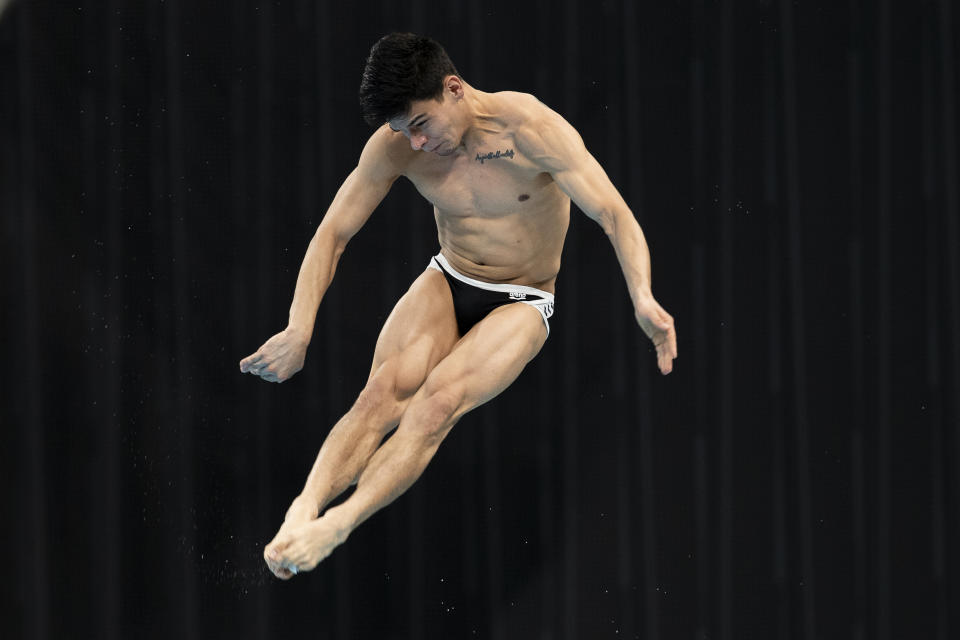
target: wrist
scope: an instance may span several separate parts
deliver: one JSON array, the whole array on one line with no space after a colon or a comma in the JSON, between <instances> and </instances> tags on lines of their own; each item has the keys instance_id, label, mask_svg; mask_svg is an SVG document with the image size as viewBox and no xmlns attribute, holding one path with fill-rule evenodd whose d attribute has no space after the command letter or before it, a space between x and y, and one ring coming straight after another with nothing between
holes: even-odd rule
<instances>
[{"instance_id":1,"label":"wrist","mask_svg":"<svg viewBox=\"0 0 960 640\"><path fill-rule=\"evenodd\" d=\"M308 345L312 336L313 325L309 326L291 322L286 327L285 331L299 341L305 346Z\"/></svg>"}]
</instances>

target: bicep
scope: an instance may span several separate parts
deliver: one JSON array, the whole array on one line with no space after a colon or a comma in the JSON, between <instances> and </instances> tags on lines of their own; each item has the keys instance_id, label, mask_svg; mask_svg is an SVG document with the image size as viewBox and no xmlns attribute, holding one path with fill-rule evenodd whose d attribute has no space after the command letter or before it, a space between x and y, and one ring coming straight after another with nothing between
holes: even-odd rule
<instances>
[{"instance_id":1,"label":"bicep","mask_svg":"<svg viewBox=\"0 0 960 640\"><path fill-rule=\"evenodd\" d=\"M596 159L584 149L584 157L579 158L569 166L551 174L558 185L584 213L607 230L609 221L619 208L626 209L627 205Z\"/></svg>"},{"instance_id":2,"label":"bicep","mask_svg":"<svg viewBox=\"0 0 960 640\"><path fill-rule=\"evenodd\" d=\"M534 161L548 172L563 192L587 215L607 230L610 217L619 210L626 209L627 205L599 163L587 149L579 133L559 115L555 115L546 126L539 127L532 145Z\"/></svg>"}]
</instances>

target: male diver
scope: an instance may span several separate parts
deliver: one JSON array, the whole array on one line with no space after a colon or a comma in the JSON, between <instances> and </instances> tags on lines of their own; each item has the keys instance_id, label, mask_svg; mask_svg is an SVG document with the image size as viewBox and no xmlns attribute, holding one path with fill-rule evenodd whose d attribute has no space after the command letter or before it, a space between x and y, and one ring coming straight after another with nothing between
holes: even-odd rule
<instances>
[{"instance_id":1,"label":"male diver","mask_svg":"<svg viewBox=\"0 0 960 640\"><path fill-rule=\"evenodd\" d=\"M338 191L310 243L300 269L287 327L240 362L240 370L273 382L284 382L302 368L319 306L344 249L400 176L405 176L434 207L440 250L393 308L378 337L369 377L352 408L338 421L324 441L301 494L294 499L277 534L263 552L269 569L281 579L312 569L366 519L407 490L421 474L450 430L464 414L495 397L513 382L546 341L554 308L554 289L572 201L601 226L612 243L624 275L638 324L656 347L659 370L668 375L678 354L673 318L652 297L648 246L635 217L574 128L530 94L511 92L484 93L468 84L459 74L441 45L427 37L394 33L373 44L362 78L360 100L364 120L377 128L367 142L357 164ZM351 484L358 485L350 498L329 509L324 508Z\"/></svg>"}]
</instances>

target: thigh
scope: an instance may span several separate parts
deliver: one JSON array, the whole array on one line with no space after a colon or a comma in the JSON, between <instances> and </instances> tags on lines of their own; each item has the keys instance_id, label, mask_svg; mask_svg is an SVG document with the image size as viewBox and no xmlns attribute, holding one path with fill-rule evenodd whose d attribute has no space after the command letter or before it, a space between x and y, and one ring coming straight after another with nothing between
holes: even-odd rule
<instances>
[{"instance_id":1,"label":"thigh","mask_svg":"<svg viewBox=\"0 0 960 640\"><path fill-rule=\"evenodd\" d=\"M370 378L387 363L391 368L391 378L396 379L396 385L414 391L421 386L429 373L452 349L458 338L458 333L450 289L443 275L434 269L427 268L414 282L397 303L385 322L378 338L370 373Z\"/></svg>"},{"instance_id":2,"label":"thigh","mask_svg":"<svg viewBox=\"0 0 960 640\"><path fill-rule=\"evenodd\" d=\"M472 328L431 372L419 395L425 398L438 393L445 395L454 406L451 424L465 413L495 397L515 380L529 361L537 355L545 342L547 333L540 313L528 304L516 303L498 308Z\"/></svg>"}]
</instances>

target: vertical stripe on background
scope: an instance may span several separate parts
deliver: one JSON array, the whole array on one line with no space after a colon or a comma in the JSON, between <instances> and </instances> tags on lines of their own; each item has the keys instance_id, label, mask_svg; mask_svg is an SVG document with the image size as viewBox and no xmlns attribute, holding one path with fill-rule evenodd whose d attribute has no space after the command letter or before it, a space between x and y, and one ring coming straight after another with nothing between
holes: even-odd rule
<instances>
[{"instance_id":1,"label":"vertical stripe on background","mask_svg":"<svg viewBox=\"0 0 960 640\"><path fill-rule=\"evenodd\" d=\"M941 0L939 23L942 103L941 112L944 172L943 178L946 225L944 236L947 258L947 286L949 310L948 333L951 337L950 353L953 376L953 389L947 396L952 399L952 421L954 425L955 459L960 459L960 210L958 200L958 177L955 84L956 79L953 6L951 0ZM954 489L956 516L960 516L960 473L956 473ZM950 415L951 411L947 410L945 415Z\"/></svg>"},{"instance_id":2,"label":"vertical stripe on background","mask_svg":"<svg viewBox=\"0 0 960 640\"><path fill-rule=\"evenodd\" d=\"M923 213L925 222L924 257L925 338L926 356L924 401L930 428L929 445L931 485L931 523L930 572L933 578L933 607L935 640L946 640L948 619L948 594L946 588L946 539L944 448L945 425L941 401L940 358L941 343L939 322L940 312L939 298L940 278L939 268L940 258L939 233L940 212L936 202L935 132L934 75L935 61L933 49L935 11L930 3L925 3L921 10L921 128Z\"/></svg>"},{"instance_id":3,"label":"vertical stripe on background","mask_svg":"<svg viewBox=\"0 0 960 640\"><path fill-rule=\"evenodd\" d=\"M82 182L79 215L97 214L102 208L100 173L97 168L101 166L100 149L104 146L98 135L98 126L105 118L98 103L97 77L89 73L80 88ZM106 447L102 446L102 434L99 430L90 434L92 449L89 456L95 461L86 478L86 492L91 498L86 507L91 516L86 522L90 539L89 545L90 567L96 567L107 563L108 547L100 542L105 533L103 505L100 495L104 479L100 462ZM91 342L101 342L93 337L103 335L106 319L100 308L104 299L99 267L93 267L99 256L94 250L87 256L80 255L88 267L83 279L83 303L84 329ZM101 395L103 373L97 363L88 353L85 364L84 399L84 416L97 425L106 423L100 409L105 404ZM105 68L98 52L102 39L98 32L102 24L102 14L88 10L83 17L81 30L87 36L83 38L80 54L83 68L91 71ZM91 634L102 635L111 607L105 590L97 589L90 592Z\"/></svg>"},{"instance_id":4,"label":"vertical stripe on background","mask_svg":"<svg viewBox=\"0 0 960 640\"><path fill-rule=\"evenodd\" d=\"M853 580L853 595L852 628L854 640L866 640L868 627L867 612L868 592L867 563L868 549L867 544L865 454L865 439L864 432L866 408L864 365L864 342L862 337L864 322L863 306L862 267L863 261L861 244L857 238L851 241L849 256L849 288L851 292L851 314L849 326L851 331L853 385L851 448L851 467L850 471L852 504Z\"/></svg>"},{"instance_id":5,"label":"vertical stripe on background","mask_svg":"<svg viewBox=\"0 0 960 640\"><path fill-rule=\"evenodd\" d=\"M482 563L480 551L480 528L481 507L476 498L477 492L477 475L468 471L477 467L473 463L475 444L480 434L470 432L462 428L460 435L460 448L458 455L466 471L461 476L461 517L462 537L461 541L462 557L463 589L464 597L473 602L481 602L480 589L480 568Z\"/></svg>"},{"instance_id":6,"label":"vertical stripe on background","mask_svg":"<svg viewBox=\"0 0 960 640\"><path fill-rule=\"evenodd\" d=\"M763 158L763 183L764 207L767 223L767 322L767 346L768 356L767 375L769 404L768 413L772 435L772 448L771 481L773 502L771 506L773 540L772 575L775 588L775 625L778 640L786 640L791 637L791 616L792 610L788 578L790 574L788 560L787 519L788 474L783 375L783 304L782 289L783 275L781 266L783 258L781 239L783 235L782 210L778 177L778 128L777 89L778 85L776 36L769 28L764 32L763 95ZM774 14L772 9L766 15Z\"/></svg>"},{"instance_id":7,"label":"vertical stripe on background","mask_svg":"<svg viewBox=\"0 0 960 640\"><path fill-rule=\"evenodd\" d=\"M170 197L167 184L168 156L166 111L168 90L166 73L165 16L168 6L158 3L150 3L146 36L153 45L150 53L152 62L160 71L150 76L148 151L151 157L148 200L151 223L151 252L153 259L152 270L158 274L151 294L153 301L153 321L156 331L152 348L154 357L153 380L154 407L157 413L154 427L158 432L159 451L154 454L161 459L162 474L168 477L159 487L158 498L161 504L175 505L159 520L161 537L166 543L163 548L162 577L157 581L164 593L169 593L173 611L164 622L168 635L179 635L177 612L180 599L181 587L177 564L167 560L182 552L177 519L179 496L170 478L175 472L171 453L177 450L177 432L172 426L176 418L173 398L172 317L174 312L169 284L169 264L164 260L169 254L169 212Z\"/></svg>"},{"instance_id":8,"label":"vertical stripe on background","mask_svg":"<svg viewBox=\"0 0 960 640\"><path fill-rule=\"evenodd\" d=\"M877 201L877 261L876 265L877 317L877 459L876 473L877 501L876 523L877 541L875 562L876 570L876 639L884 640L890 637L891 579L891 453L890 391L891 327L891 251L892 195L890 181L892 177L891 51L892 23L890 0L881 0L878 24L877 104L878 124L877 138L878 142L877 165L878 186Z\"/></svg>"},{"instance_id":9,"label":"vertical stripe on background","mask_svg":"<svg viewBox=\"0 0 960 640\"><path fill-rule=\"evenodd\" d=\"M712 613L711 588L713 569L711 549L710 498L708 427L706 407L709 400L706 367L709 361L704 357L697 367L696 384L696 430L693 440L693 482L695 501L694 521L696 534L695 543L696 592L697 596L696 631L694 637L698 639L712 637L715 628ZM706 287L705 260L701 246L695 246L692 257L693 292L694 344L706 345L705 317L706 309ZM705 354L705 349L699 353Z\"/></svg>"},{"instance_id":10,"label":"vertical stripe on background","mask_svg":"<svg viewBox=\"0 0 960 640\"><path fill-rule=\"evenodd\" d=\"M189 338L192 334L189 313L190 272L187 246L184 154L181 56L185 55L180 43L181 24L179 2L166 2L165 27L167 118L167 191L172 197L168 204L170 244L172 249L173 323L175 328L176 378L176 413L173 420L174 428L178 431L177 476L173 483L178 487L179 537L186 560L182 560L176 586L176 597L182 617L177 636L186 640L192 640L198 636L199 628L197 586L193 563L197 554L194 466L196 453L194 443L191 396L192 362Z\"/></svg>"},{"instance_id":11,"label":"vertical stripe on background","mask_svg":"<svg viewBox=\"0 0 960 640\"><path fill-rule=\"evenodd\" d=\"M707 405L710 401L708 378L710 362L706 331L707 308L706 239L710 237L708 226L705 169L706 161L705 128L705 93L704 49L705 13L704 0L694 0L692 8L692 21L691 25L693 49L689 70L690 93L691 169L694 198L691 210L695 233L691 254L693 337L692 344L697 345L697 356L700 360L694 368L695 384L695 432L693 440L693 482L695 501L694 523L695 527L695 554L694 565L696 580L695 638L706 638L715 633L711 598L713 578L713 561L711 545L710 503L709 456Z\"/></svg>"},{"instance_id":12,"label":"vertical stripe on background","mask_svg":"<svg viewBox=\"0 0 960 640\"><path fill-rule=\"evenodd\" d=\"M488 637L494 640L502 640L509 637L510 629L506 627L504 611L503 565L504 559L502 548L502 518L503 504L499 485L501 448L505 449L505 455L510 455L510 448L502 446L499 436L497 403L484 405L480 422L482 446L484 459L483 472L483 499L481 512L486 522L485 556L486 560L485 576L489 601L492 607L489 621L490 629Z\"/></svg>"},{"instance_id":13,"label":"vertical stripe on background","mask_svg":"<svg viewBox=\"0 0 960 640\"><path fill-rule=\"evenodd\" d=\"M864 363L862 262L863 210L863 177L861 153L861 75L860 64L862 52L860 21L852 18L858 15L858 0L850 0L851 43L848 58L848 112L850 171L850 212L851 216L849 250L849 292L851 303L850 326L851 362L853 397L851 435L851 467L853 567L853 592L852 631L854 640L865 640L867 627L867 559L864 462L865 392Z\"/></svg>"},{"instance_id":14,"label":"vertical stripe on background","mask_svg":"<svg viewBox=\"0 0 960 640\"><path fill-rule=\"evenodd\" d=\"M32 598L34 591L30 560L33 553L31 546L37 538L29 505L35 490L32 479L30 432L36 431L36 424L31 422L26 402L16 405L1 405L0 422L22 424L22 428L5 430L6 439L0 449L0 467L6 470L6 475L19 490L0 494L9 513L22 515L0 532L0 543L6 548L16 548L22 551L8 561L9 570L16 576L0 587L0 596L15 610L5 618L7 631L14 637L31 638L26 629L32 629L33 615ZM0 146L0 166L10 169L0 172L0 209L6 213L0 217L0 239L19 238L21 244L9 248L0 255L0 269L12 276L0 279L0 299L11 300L19 298L27 280L25 274L16 271L15 266L23 264L28 252L27 238L22 236L24 223L23 190L20 171L15 168L23 166L22 145L21 85L20 61L7 58L11 73L0 73L0 90L9 100L0 102L0 125L5 124L0 135L10 143ZM16 386L10 384L9 372L4 372L5 388L26 400L31 392L24 386L30 382L21 378ZM19 340L9 347L11 357L27 359L25 340ZM27 321L21 314L17 323L6 323L8 330L20 331L19 323ZM19 31L19 20L12 18L7 21Z\"/></svg>"},{"instance_id":15,"label":"vertical stripe on background","mask_svg":"<svg viewBox=\"0 0 960 640\"><path fill-rule=\"evenodd\" d=\"M577 304L569 304L563 335L562 356L562 451L563 487L562 494L563 530L563 567L562 624L563 638L570 640L579 637L578 624L580 620L578 602L579 573L578 569L579 535L578 521L581 516L578 497L580 483L578 459L579 396L578 389L578 350L580 346L576 329L579 319ZM577 128L579 115L578 86L579 52L578 39L581 31L578 21L577 3L567 0L562 11L562 28L564 47L562 59L564 71L562 109L568 120ZM567 236L565 274L567 279L566 298L574 302L578 298L579 240L575 232ZM572 207L571 216L581 214ZM575 226L571 220L571 230Z\"/></svg>"},{"instance_id":16,"label":"vertical stripe on background","mask_svg":"<svg viewBox=\"0 0 960 640\"><path fill-rule=\"evenodd\" d=\"M780 0L782 69L784 104L784 142L786 169L786 196L789 243L789 282L792 324L791 356L793 361L793 377L795 401L795 423L798 512L797 525L799 536L801 566L802 570L799 584L802 604L801 617L802 636L807 640L813 640L816 636L815 595L812 519L806 383L806 350L804 328L802 231L799 175L798 122L793 4L791 0Z\"/></svg>"},{"instance_id":17,"label":"vertical stripe on background","mask_svg":"<svg viewBox=\"0 0 960 640\"><path fill-rule=\"evenodd\" d=\"M462 556L463 588L464 596L472 602L483 603L480 587L481 579L480 573L483 562L481 538L482 534L481 520L484 516L481 503L477 500L478 490L477 474L470 471L480 466L475 463L477 444L481 436L477 429L484 429L482 424L476 429L461 428L459 435L460 447L458 455L465 470L461 477L461 515L462 538L461 542ZM488 617L485 612L483 617Z\"/></svg>"},{"instance_id":18,"label":"vertical stripe on background","mask_svg":"<svg viewBox=\"0 0 960 640\"><path fill-rule=\"evenodd\" d=\"M733 464L733 360L734 321L733 288L733 176L734 154L733 146L734 126L733 111L734 73L733 0L724 0L721 4L720 31L720 151L719 264L721 325L719 329L720 338L719 431L719 535L718 539L719 573L717 596L719 603L718 637L724 640L733 640L733 517L734 507Z\"/></svg>"},{"instance_id":19,"label":"vertical stripe on background","mask_svg":"<svg viewBox=\"0 0 960 640\"><path fill-rule=\"evenodd\" d=\"M124 371L121 343L124 332L123 319L123 277L122 270L124 249L122 205L122 180L124 175L123 144L122 78L125 66L121 40L120 3L115 0L108 3L106 21L108 49L106 58L98 67L108 69L107 138L109 148L105 189L107 240L107 260L105 294L108 299L106 311L107 367L105 382L103 427L99 433L95 494L98 498L95 512L101 531L98 542L105 550L97 570L100 576L101 615L104 621L101 630L103 640L114 640L120 637L121 598L122 594L120 570L121 547L120 450L124 430L121 397L121 377Z\"/></svg>"},{"instance_id":20,"label":"vertical stripe on background","mask_svg":"<svg viewBox=\"0 0 960 640\"><path fill-rule=\"evenodd\" d=\"M637 393L639 422L639 449L638 453L640 481L643 579L644 637L653 640L659 639L659 597L663 592L657 581L656 508L654 478L653 432L651 404L652 396L649 390L649 369L651 362L649 350L645 344L637 352L640 365L636 379L641 392Z\"/></svg>"},{"instance_id":21,"label":"vertical stripe on background","mask_svg":"<svg viewBox=\"0 0 960 640\"><path fill-rule=\"evenodd\" d=\"M423 487L414 486L408 493L406 497L407 507L407 564L409 587L407 595L409 610L409 638L426 638L426 621L424 613L425 602L424 595L426 588L424 566L424 532L423 521L424 517L423 492ZM344 567L347 572L350 567Z\"/></svg>"},{"instance_id":22,"label":"vertical stripe on background","mask_svg":"<svg viewBox=\"0 0 960 640\"><path fill-rule=\"evenodd\" d=\"M863 203L862 135L861 62L862 51L861 26L856 18L859 14L858 0L850 0L850 47L848 53L848 147L850 174L849 185L850 234L848 251L850 311L849 326L850 332L852 385L851 430L851 515L853 566L853 605L851 625L853 640L867 640L867 601L868 597L864 451L864 434L866 409L864 351L864 295L862 283Z\"/></svg>"},{"instance_id":23,"label":"vertical stripe on background","mask_svg":"<svg viewBox=\"0 0 960 640\"><path fill-rule=\"evenodd\" d=\"M21 574L27 587L24 591L24 599L27 603L26 627L33 638L42 639L49 637L50 605L49 562L47 543L48 521L46 509L46 457L44 449L46 429L41 401L42 394L40 373L41 353L39 326L39 278L37 260L39 249L37 233L37 167L34 107L33 35L32 14L27 3L18 8L19 96L20 199L23 294L22 305L22 338L24 362L21 369L26 391L23 399L25 432L23 461L25 472L25 508L28 536L23 556L25 565Z\"/></svg>"}]
</instances>

